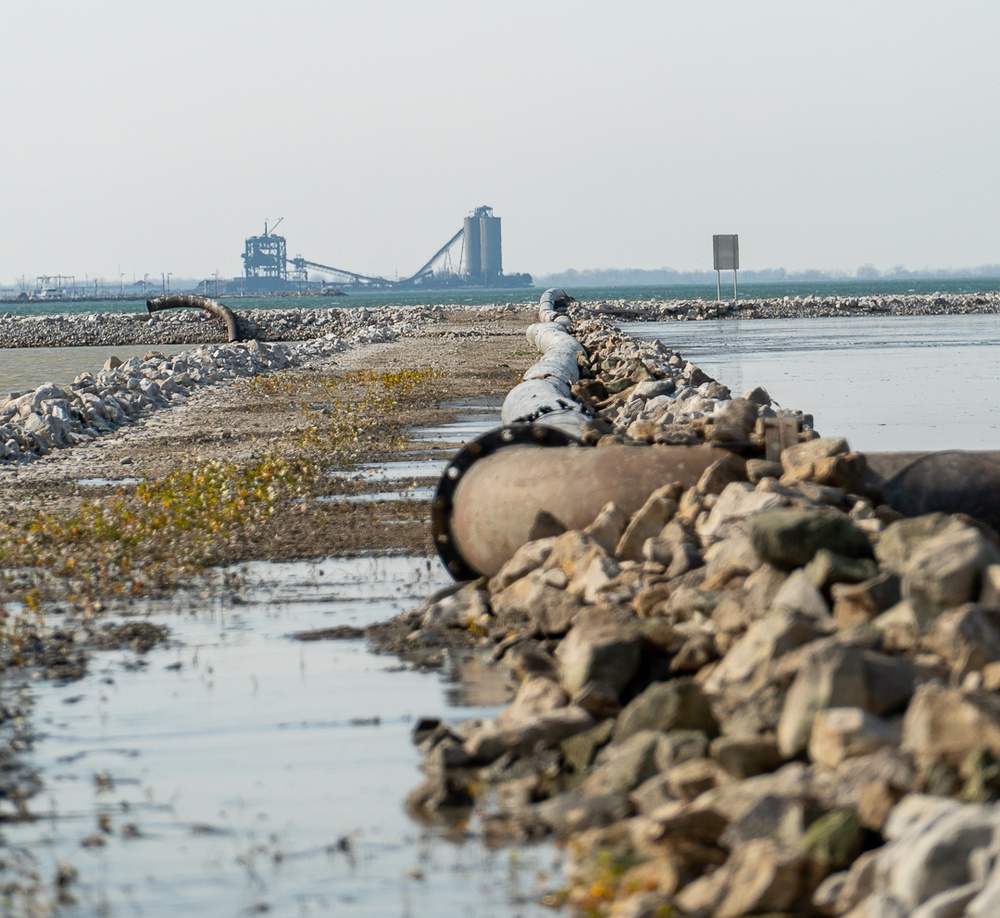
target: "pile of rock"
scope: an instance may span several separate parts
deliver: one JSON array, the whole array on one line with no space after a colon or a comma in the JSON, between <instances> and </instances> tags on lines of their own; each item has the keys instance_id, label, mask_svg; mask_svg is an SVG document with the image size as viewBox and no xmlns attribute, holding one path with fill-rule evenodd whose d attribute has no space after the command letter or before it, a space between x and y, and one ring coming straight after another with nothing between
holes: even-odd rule
<instances>
[{"instance_id":1,"label":"pile of rock","mask_svg":"<svg viewBox=\"0 0 1000 918\"><path fill-rule=\"evenodd\" d=\"M203 310L175 309L149 314L145 312L19 316L8 313L0 317L0 348L140 345L193 344L226 342L227 336L223 323ZM235 309L243 338L271 342L312 340L332 335L339 338L352 336L373 328L388 329L398 325L413 327L440 319L446 312L474 309L486 320L495 315L507 315L529 307L502 305L471 307L424 306L303 309Z\"/></svg>"},{"instance_id":2,"label":"pile of rock","mask_svg":"<svg viewBox=\"0 0 1000 918\"><path fill-rule=\"evenodd\" d=\"M269 344L252 341L234 344L208 345L170 357L154 352L122 362L112 356L100 372L82 374L66 387L48 383L30 392L9 394L0 404L0 462L32 459L56 449L66 448L109 432L150 411L171 406L201 388L286 368L313 359L328 356L360 344L395 340L399 335L412 333L417 326L411 320L401 321L399 316L386 312L381 321L362 324L349 336L331 334L292 344Z\"/></svg>"},{"instance_id":3,"label":"pile of rock","mask_svg":"<svg viewBox=\"0 0 1000 918\"><path fill-rule=\"evenodd\" d=\"M588 308L576 307L573 311L573 335L585 348L588 357L583 379L573 387L573 395L588 409L594 420L582 430L585 443L633 442L681 445L698 443L746 441L759 418L788 418L812 429L813 418L801 410L775 406L766 391L758 387L734 400L732 392L674 350L657 341L639 341L629 337Z\"/></svg>"},{"instance_id":4,"label":"pile of rock","mask_svg":"<svg viewBox=\"0 0 1000 918\"><path fill-rule=\"evenodd\" d=\"M755 319L820 318L843 316L893 316L991 314L1000 312L1000 293L994 292L946 294L938 293L918 294L853 296L814 296L740 299L737 303L696 299L631 301L621 300L598 301L590 305L597 311L615 318L660 321L698 321L727 318Z\"/></svg>"},{"instance_id":5,"label":"pile of rock","mask_svg":"<svg viewBox=\"0 0 1000 918\"><path fill-rule=\"evenodd\" d=\"M428 719L415 730L428 778L410 796L410 806L423 812L478 805L487 832L506 839L550 834L569 842L577 875L568 895L580 908L623 916L671 914L724 918L760 914L886 916L996 915L1000 894L1000 695L1000 543L995 533L960 517L937 514L905 520L860 485L863 462L842 439L818 438L785 449L778 464L734 455L709 468L693 488L667 482L629 519L612 502L585 530L565 532L525 544L496 576L460 584L401 617L412 647L481 644L516 677L514 702L495 718L450 726ZM594 350L592 373L610 391L622 365ZM636 365L626 362L629 394L617 411L637 399ZM738 403L708 391L714 418ZM677 360L672 378L697 383L695 371ZM746 398L738 410L750 415L763 401Z\"/></svg>"}]
</instances>

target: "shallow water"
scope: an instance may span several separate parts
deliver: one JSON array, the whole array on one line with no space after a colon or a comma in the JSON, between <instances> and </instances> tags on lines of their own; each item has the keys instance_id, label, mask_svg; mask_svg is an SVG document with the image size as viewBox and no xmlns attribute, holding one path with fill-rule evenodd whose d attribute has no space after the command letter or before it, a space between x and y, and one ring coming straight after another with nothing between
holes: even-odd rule
<instances>
[{"instance_id":1,"label":"shallow water","mask_svg":"<svg viewBox=\"0 0 1000 918\"><path fill-rule=\"evenodd\" d=\"M450 580L436 561L400 556L291 564L250 564L239 569L250 580L241 605L226 609L203 600L186 607L149 605L149 619L169 625L175 640L139 658L129 652L97 653L87 678L64 686L37 685L35 723L42 734L31 759L44 772L46 787L31 804L39 823L4 826L6 852L24 851L49 878L65 860L80 872L72 890L77 902L65 915L244 915L266 909L272 915L542 916L552 914L532 902L542 887L558 884L552 846L490 852L477 839L475 823L459 828L457 843L445 829L417 825L403 812L403 797L419 780L419 756L408 738L415 718L428 714L457 720L492 713L494 708L451 706L469 698L436 676L398 670L394 658L372 656L361 641L293 641L294 632L384 620Z\"/></svg>"},{"instance_id":2,"label":"shallow water","mask_svg":"<svg viewBox=\"0 0 1000 918\"><path fill-rule=\"evenodd\" d=\"M415 486L406 486L392 490L352 495L317 498L321 501L353 503L373 503L399 501L429 501L434 497L436 486L419 487Z\"/></svg>"},{"instance_id":3,"label":"shallow water","mask_svg":"<svg viewBox=\"0 0 1000 918\"><path fill-rule=\"evenodd\" d=\"M498 409L489 412L465 415L461 416L453 422L433 427L418 428L409 433L409 439L414 442L435 441L446 443L465 443L499 426Z\"/></svg>"},{"instance_id":4,"label":"shallow water","mask_svg":"<svg viewBox=\"0 0 1000 918\"><path fill-rule=\"evenodd\" d=\"M854 449L865 451L964 449L1000 449L1000 376L996 369L1000 345L1000 315L975 316L894 317L775 320L717 320L692 323L628 323L622 327L639 337L659 339L739 394L762 385L779 404L813 413L816 429L825 436L845 436Z\"/></svg>"},{"instance_id":5,"label":"shallow water","mask_svg":"<svg viewBox=\"0 0 1000 918\"><path fill-rule=\"evenodd\" d=\"M117 346L45 348L0 348L0 398L9 392L30 391L50 381L60 386L67 385L83 372L97 373L103 366L109 356L113 355L124 361L134 356L143 357L150 349L167 356L193 349L194 345L158 345L151 347L147 345Z\"/></svg>"},{"instance_id":6,"label":"shallow water","mask_svg":"<svg viewBox=\"0 0 1000 918\"><path fill-rule=\"evenodd\" d=\"M394 482L404 480L432 477L437 479L443 472L449 460L442 458L433 459L414 459L364 464L357 467L357 471L363 476L363 480L374 482Z\"/></svg>"}]
</instances>

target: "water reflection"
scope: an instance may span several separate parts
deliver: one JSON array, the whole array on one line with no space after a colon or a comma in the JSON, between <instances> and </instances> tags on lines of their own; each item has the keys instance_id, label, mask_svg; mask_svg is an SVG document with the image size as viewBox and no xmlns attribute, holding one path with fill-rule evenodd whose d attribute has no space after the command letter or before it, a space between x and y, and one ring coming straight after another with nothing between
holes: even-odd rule
<instances>
[{"instance_id":1,"label":"water reflection","mask_svg":"<svg viewBox=\"0 0 1000 918\"><path fill-rule=\"evenodd\" d=\"M27 853L46 875L64 860L80 872L70 915L179 914L239 915L267 909L269 914L422 915L509 915L540 916L548 912L532 904L542 874L551 874L555 852L547 846L518 852L490 852L479 843L475 824L458 829L466 845L454 846L455 827L415 826L402 811L403 796L419 779L419 758L408 737L414 717L426 715L457 719L492 714L494 707L449 708L468 694L445 694L441 678L398 669L395 659L371 656L360 641L294 641L292 633L344 624L360 627L408 608L450 580L439 564L422 557L392 556L242 565L236 572L246 585L234 607L204 600L146 605L142 613L170 627L174 641L142 656L117 651L98 654L86 679L64 686L38 684L35 718L42 734L32 758L45 775L45 791L32 805L41 822L5 827L6 850ZM477 697L494 705L497 696L484 691Z\"/></svg>"},{"instance_id":2,"label":"water reflection","mask_svg":"<svg viewBox=\"0 0 1000 918\"><path fill-rule=\"evenodd\" d=\"M655 338L680 352L737 394L762 385L781 406L801 409L814 415L816 429L825 436L846 436L854 450L873 451L963 449L1000 449L1000 378L995 371L996 353L1000 343L1000 315L772 320L717 320L694 323L630 323L622 326L637 337Z\"/></svg>"}]
</instances>

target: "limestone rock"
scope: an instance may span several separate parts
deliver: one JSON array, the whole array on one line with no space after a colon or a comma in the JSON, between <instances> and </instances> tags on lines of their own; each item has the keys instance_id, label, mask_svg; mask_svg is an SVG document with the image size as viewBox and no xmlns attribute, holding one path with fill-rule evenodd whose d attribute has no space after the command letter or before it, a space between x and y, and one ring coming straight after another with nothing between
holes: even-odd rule
<instances>
[{"instance_id":1,"label":"limestone rock","mask_svg":"<svg viewBox=\"0 0 1000 918\"><path fill-rule=\"evenodd\" d=\"M713 418L713 439L717 441L731 441L740 442L747 441L755 427L761 405L750 399L743 397L731 399L717 410Z\"/></svg>"},{"instance_id":2,"label":"limestone rock","mask_svg":"<svg viewBox=\"0 0 1000 918\"><path fill-rule=\"evenodd\" d=\"M918 544L905 566L902 577L902 595L910 602L919 626L924 630L940 612L978 599L983 573L987 566L1000 561L1000 550L975 527L960 523L956 520L953 525Z\"/></svg>"},{"instance_id":3,"label":"limestone rock","mask_svg":"<svg viewBox=\"0 0 1000 918\"><path fill-rule=\"evenodd\" d=\"M536 716L487 721L474 730L465 740L463 748L472 760L480 762L491 762L507 752L513 752L524 755L540 749L555 746L564 739L595 725L592 717L581 708L568 705Z\"/></svg>"},{"instance_id":4,"label":"limestone rock","mask_svg":"<svg viewBox=\"0 0 1000 918\"><path fill-rule=\"evenodd\" d=\"M831 586L831 596L833 603L833 613L837 626L843 628L867 622L899 601L901 597L899 576L889 571L881 571L874 576L859 583L838 583Z\"/></svg>"},{"instance_id":5,"label":"limestone rock","mask_svg":"<svg viewBox=\"0 0 1000 918\"><path fill-rule=\"evenodd\" d=\"M819 711L815 716L809 740L808 751L811 760L831 768L835 767L847 758L864 755L899 741L898 733L886 722L859 707L841 707Z\"/></svg>"},{"instance_id":6,"label":"limestone rock","mask_svg":"<svg viewBox=\"0 0 1000 918\"><path fill-rule=\"evenodd\" d=\"M709 736L717 736L718 726L708 701L700 685L688 679L677 679L667 682L654 682L639 695L626 705L619 716L614 736L614 743L620 743L642 730L655 730L663 732L675 730L698 730Z\"/></svg>"},{"instance_id":7,"label":"limestone rock","mask_svg":"<svg viewBox=\"0 0 1000 918\"><path fill-rule=\"evenodd\" d=\"M560 665L560 678L563 686L571 696L592 682L604 685L618 695L637 672L640 656L640 641L636 629L625 625L596 610L594 615L582 616L559 646L556 655Z\"/></svg>"},{"instance_id":8,"label":"limestone rock","mask_svg":"<svg viewBox=\"0 0 1000 918\"><path fill-rule=\"evenodd\" d=\"M678 510L677 500L681 490L679 486L671 484L663 487L653 492L642 507L633 515L620 540L615 553L621 560L641 560L643 544L649 539L657 536Z\"/></svg>"},{"instance_id":9,"label":"limestone rock","mask_svg":"<svg viewBox=\"0 0 1000 918\"><path fill-rule=\"evenodd\" d=\"M869 700L861 653L857 647L839 644L827 644L817 650L800 669L786 696L777 730L778 747L783 756L790 759L806 749L813 726L813 720L818 712L829 707L866 706Z\"/></svg>"},{"instance_id":10,"label":"limestone rock","mask_svg":"<svg viewBox=\"0 0 1000 918\"><path fill-rule=\"evenodd\" d=\"M805 571L809 579L818 590L828 591L832 586L846 583L851 584L865 581L875 576L878 572L877 562L870 558L850 558L821 548L807 565Z\"/></svg>"},{"instance_id":11,"label":"limestone rock","mask_svg":"<svg viewBox=\"0 0 1000 918\"><path fill-rule=\"evenodd\" d=\"M557 837L566 838L589 829L610 825L620 821L632 813L632 807L625 793L591 794L586 795L571 792L556 796L535 806L535 814L539 820L550 828Z\"/></svg>"},{"instance_id":12,"label":"limestone rock","mask_svg":"<svg viewBox=\"0 0 1000 918\"><path fill-rule=\"evenodd\" d=\"M777 479L781 477L783 471L780 462L761 459L748 459L746 465L747 480L753 484L757 484L765 479Z\"/></svg>"},{"instance_id":13,"label":"limestone rock","mask_svg":"<svg viewBox=\"0 0 1000 918\"><path fill-rule=\"evenodd\" d=\"M711 464L700 477L696 485L697 490L705 494L721 494L730 483L747 481L746 461L736 454L732 454ZM745 433L736 430L730 439L745 439ZM716 435L722 432L716 423L715 428Z\"/></svg>"},{"instance_id":14,"label":"limestone rock","mask_svg":"<svg viewBox=\"0 0 1000 918\"><path fill-rule=\"evenodd\" d=\"M1000 820L995 806L963 805L955 801L911 794L898 805L886 823L887 844L877 855L872 887L883 892L888 904L901 906L904 914L917 915L921 907L976 880L981 886L983 878L977 876L976 855L994 845ZM923 914L928 915L936 913L926 909Z\"/></svg>"},{"instance_id":15,"label":"limestone rock","mask_svg":"<svg viewBox=\"0 0 1000 918\"><path fill-rule=\"evenodd\" d=\"M659 731L646 729L634 733L623 742L607 746L599 754L594 766L580 787L585 794L596 794L616 792L630 792L659 772L656 753L658 744L664 739Z\"/></svg>"},{"instance_id":16,"label":"limestone rock","mask_svg":"<svg viewBox=\"0 0 1000 918\"><path fill-rule=\"evenodd\" d=\"M608 718L598 723L593 727L575 734L561 742L560 749L567 767L570 771L579 774L585 773L592 763L599 749L605 745L610 738L614 727L614 719Z\"/></svg>"},{"instance_id":17,"label":"limestone rock","mask_svg":"<svg viewBox=\"0 0 1000 918\"><path fill-rule=\"evenodd\" d=\"M537 568L492 597L493 612L501 620L512 616L526 618L533 623L541 634L548 636L565 634L586 605L580 597L550 584L546 578L546 571Z\"/></svg>"},{"instance_id":18,"label":"limestone rock","mask_svg":"<svg viewBox=\"0 0 1000 918\"><path fill-rule=\"evenodd\" d=\"M541 566L551 553L555 538L548 538L527 543L521 546L494 577L490 579L488 586L491 593L499 593L515 582Z\"/></svg>"},{"instance_id":19,"label":"limestone rock","mask_svg":"<svg viewBox=\"0 0 1000 918\"><path fill-rule=\"evenodd\" d=\"M717 764L710 759L698 758L678 763L664 772L670 792L674 798L689 801L693 800L701 794L713 788L727 777Z\"/></svg>"},{"instance_id":20,"label":"limestone rock","mask_svg":"<svg viewBox=\"0 0 1000 918\"><path fill-rule=\"evenodd\" d=\"M543 570L560 569L569 582L568 591L582 597L585 602L592 604L599 600L601 589L606 586L621 573L621 567L616 560L608 555L596 540L581 532L569 531L555 539L550 554L543 564Z\"/></svg>"},{"instance_id":21,"label":"limestone rock","mask_svg":"<svg viewBox=\"0 0 1000 918\"><path fill-rule=\"evenodd\" d=\"M498 721L507 722L530 718L567 706L568 698L559 685L550 679L535 675L522 682L510 706L498 716Z\"/></svg>"},{"instance_id":22,"label":"limestone rock","mask_svg":"<svg viewBox=\"0 0 1000 918\"><path fill-rule=\"evenodd\" d=\"M792 572L775 595L772 604L774 609L798 614L817 623L823 628L833 623L828 605L805 569L797 569Z\"/></svg>"},{"instance_id":23,"label":"limestone rock","mask_svg":"<svg viewBox=\"0 0 1000 918\"><path fill-rule=\"evenodd\" d=\"M737 737L723 736L714 740L711 746L711 755L725 772L736 779L742 779L772 771L780 765L782 760L774 737L760 736Z\"/></svg>"},{"instance_id":24,"label":"limestone rock","mask_svg":"<svg viewBox=\"0 0 1000 918\"><path fill-rule=\"evenodd\" d=\"M783 482L809 481L845 488L854 493L863 492L866 464L862 455L850 452L846 441L839 438L820 438L793 446L782 452Z\"/></svg>"},{"instance_id":25,"label":"limestone rock","mask_svg":"<svg viewBox=\"0 0 1000 918\"><path fill-rule=\"evenodd\" d=\"M628 522L628 516L613 502L609 502L602 509L592 523L583 530L585 534L594 539L608 555L613 555Z\"/></svg>"},{"instance_id":26,"label":"limestone rock","mask_svg":"<svg viewBox=\"0 0 1000 918\"><path fill-rule=\"evenodd\" d=\"M945 612L933 621L927 643L949 663L956 676L960 678L971 672L980 672L987 664L1000 661L1000 609L992 610L968 603L949 612Z\"/></svg>"},{"instance_id":27,"label":"limestone rock","mask_svg":"<svg viewBox=\"0 0 1000 918\"><path fill-rule=\"evenodd\" d=\"M764 560L779 567L789 569L806 565L822 547L838 554L852 558L872 557L872 547L867 535L845 514L829 509L784 508L772 510L755 515L749 522L751 536L758 551Z\"/></svg>"},{"instance_id":28,"label":"limestone rock","mask_svg":"<svg viewBox=\"0 0 1000 918\"><path fill-rule=\"evenodd\" d=\"M875 555L880 565L898 575L902 576L915 550L926 540L947 532L958 532L966 525L943 513L932 513L922 516L898 520L887 527L875 544Z\"/></svg>"},{"instance_id":29,"label":"limestone rock","mask_svg":"<svg viewBox=\"0 0 1000 918\"><path fill-rule=\"evenodd\" d=\"M767 667L782 655L819 638L826 632L814 621L796 613L785 611L776 611L753 623L742 638L730 650L703 684L708 695L718 695L731 686L736 690L749 691L766 675Z\"/></svg>"},{"instance_id":30,"label":"limestone rock","mask_svg":"<svg viewBox=\"0 0 1000 918\"><path fill-rule=\"evenodd\" d=\"M746 915L770 912L783 912L798 908L810 900L814 887L812 863L803 854L783 848L770 839L759 839L750 842L736 850L719 872L692 882L677 895L676 902L685 913L716 918L741 918Z\"/></svg>"},{"instance_id":31,"label":"limestone rock","mask_svg":"<svg viewBox=\"0 0 1000 918\"><path fill-rule=\"evenodd\" d=\"M752 515L783 506L785 500L780 495L761 493L747 483L737 481L730 484L722 491L704 524L698 527L699 534L706 545L728 536L733 529L744 525L744 520Z\"/></svg>"},{"instance_id":32,"label":"limestone rock","mask_svg":"<svg viewBox=\"0 0 1000 918\"><path fill-rule=\"evenodd\" d=\"M957 769L966 761L972 752L981 747L988 749L995 756L1000 757L1000 707L991 696L968 696L959 689L928 683L917 689L904 717L902 728L902 749L913 756L917 764L930 765L938 763Z\"/></svg>"}]
</instances>

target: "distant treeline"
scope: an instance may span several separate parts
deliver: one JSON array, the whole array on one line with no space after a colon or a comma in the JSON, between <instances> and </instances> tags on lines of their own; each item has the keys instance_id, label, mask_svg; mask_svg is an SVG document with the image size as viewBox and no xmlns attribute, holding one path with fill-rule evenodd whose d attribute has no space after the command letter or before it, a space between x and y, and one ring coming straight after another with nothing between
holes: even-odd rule
<instances>
[{"instance_id":1,"label":"distant treeline","mask_svg":"<svg viewBox=\"0 0 1000 918\"><path fill-rule=\"evenodd\" d=\"M742 283L779 283L853 279L866 280L882 279L889 280L989 277L1000 277L1000 263L976 267L956 269L910 270L900 266L883 272L871 265L862 266L853 273L815 269L788 271L783 268L756 270L741 270L738 275ZM681 271L669 268L649 269L629 269L610 268L580 270L572 269L545 275L534 275L535 286L623 286L716 284L716 271Z\"/></svg>"}]
</instances>

